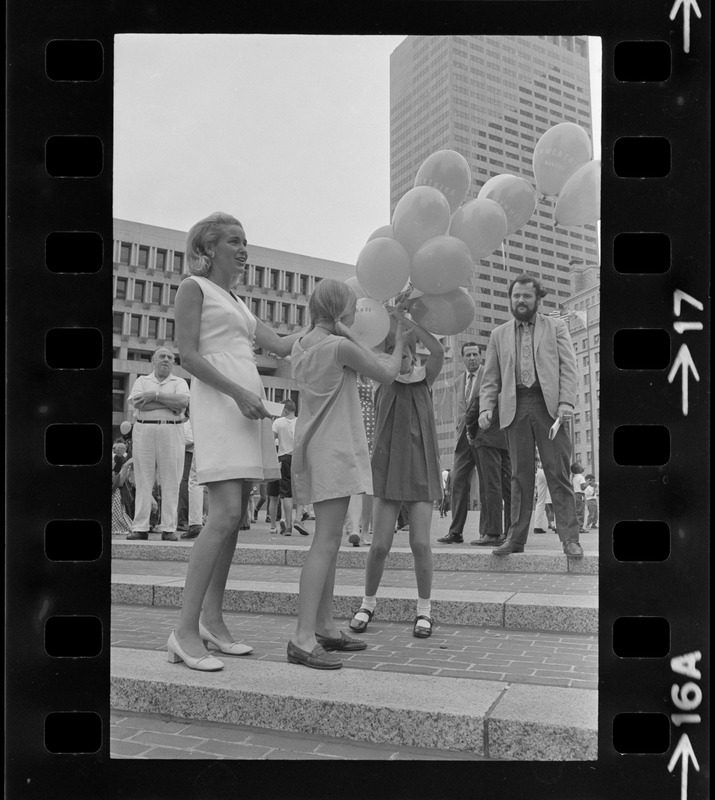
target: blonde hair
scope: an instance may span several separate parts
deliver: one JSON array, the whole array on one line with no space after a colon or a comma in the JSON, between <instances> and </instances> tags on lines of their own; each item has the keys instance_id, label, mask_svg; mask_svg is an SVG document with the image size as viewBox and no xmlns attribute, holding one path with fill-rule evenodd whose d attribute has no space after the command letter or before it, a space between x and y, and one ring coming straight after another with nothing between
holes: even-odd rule
<instances>
[{"instance_id":1,"label":"blonde hair","mask_svg":"<svg viewBox=\"0 0 715 800\"><path fill-rule=\"evenodd\" d=\"M236 225L243 227L241 223L234 217L223 212L216 212L193 225L187 236L186 251L187 268L190 274L205 277L210 273L212 249L216 244L222 228L229 225Z\"/></svg>"},{"instance_id":2,"label":"blonde hair","mask_svg":"<svg viewBox=\"0 0 715 800\"><path fill-rule=\"evenodd\" d=\"M343 282L327 278L320 281L309 298L308 307L312 329L322 320L328 320L334 324L335 333L348 339L364 349L370 351L368 347L357 339L347 326L341 322L341 318L353 312L357 303L357 298L354 292Z\"/></svg>"}]
</instances>

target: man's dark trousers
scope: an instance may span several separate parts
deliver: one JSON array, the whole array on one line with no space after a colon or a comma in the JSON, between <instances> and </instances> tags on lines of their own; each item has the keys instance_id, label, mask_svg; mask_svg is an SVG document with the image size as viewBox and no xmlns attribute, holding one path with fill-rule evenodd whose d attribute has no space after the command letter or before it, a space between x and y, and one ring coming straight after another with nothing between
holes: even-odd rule
<instances>
[{"instance_id":1,"label":"man's dark trousers","mask_svg":"<svg viewBox=\"0 0 715 800\"><path fill-rule=\"evenodd\" d=\"M479 532L480 536L499 537L509 529L511 517L511 464L508 451L501 448L488 446L477 446L476 449L479 466L480 494L481 507Z\"/></svg>"},{"instance_id":2,"label":"man's dark trousers","mask_svg":"<svg viewBox=\"0 0 715 800\"><path fill-rule=\"evenodd\" d=\"M548 412L541 391L537 386L524 390L517 388L516 414L510 425L505 429L512 466L512 491L511 514L512 522L506 540L522 546L527 540L532 512L535 482L535 444L538 449L552 501L558 535L562 542L579 540L579 532L574 495L570 480L571 444L565 429L561 427L553 440L549 440L548 435L554 421Z\"/></svg>"},{"instance_id":3,"label":"man's dark trousers","mask_svg":"<svg viewBox=\"0 0 715 800\"><path fill-rule=\"evenodd\" d=\"M454 463L452 471L452 519L449 530L449 535L462 536L467 517L470 495L470 487L472 471L477 466L477 459L475 450L467 441L466 429L464 425L455 450Z\"/></svg>"}]
</instances>

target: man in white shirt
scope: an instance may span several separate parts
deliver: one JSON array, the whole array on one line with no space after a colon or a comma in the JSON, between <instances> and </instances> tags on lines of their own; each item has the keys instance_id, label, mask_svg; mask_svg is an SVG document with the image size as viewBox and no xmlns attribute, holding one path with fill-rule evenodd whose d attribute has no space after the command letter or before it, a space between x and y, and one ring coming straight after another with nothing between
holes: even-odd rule
<instances>
[{"instance_id":1,"label":"man in white shirt","mask_svg":"<svg viewBox=\"0 0 715 800\"><path fill-rule=\"evenodd\" d=\"M481 366L481 350L475 342L467 342L462 345L461 351L465 370L455 381L455 418L457 430L456 443L452 473L452 520L448 534L436 541L444 544L463 543L463 531L467 518L471 482L475 469L479 469L476 451L468 442L466 427L466 412L474 395L479 393L483 370Z\"/></svg>"},{"instance_id":2,"label":"man in white shirt","mask_svg":"<svg viewBox=\"0 0 715 800\"><path fill-rule=\"evenodd\" d=\"M133 432L133 458L136 486L135 514L132 525L132 533L126 537L131 540L147 540L150 525L151 499L155 475L158 471L162 494L160 530L164 541L176 541L178 495L184 465L185 437L183 424L185 420L184 412L189 402L189 388L186 380L172 375L174 356L169 349L161 347L152 356L153 372L137 377L130 393L129 402L137 412Z\"/></svg>"},{"instance_id":3,"label":"man in white shirt","mask_svg":"<svg viewBox=\"0 0 715 800\"><path fill-rule=\"evenodd\" d=\"M282 517L279 521L280 533L287 536L291 535L291 529L295 528L301 535L310 535L300 522L293 523L293 504L291 471L296 421L296 404L288 398L284 405L283 416L274 421L272 427L276 441L281 472L281 476L279 480L279 494L282 510ZM274 506L269 512L273 523L277 514L277 497Z\"/></svg>"}]
</instances>

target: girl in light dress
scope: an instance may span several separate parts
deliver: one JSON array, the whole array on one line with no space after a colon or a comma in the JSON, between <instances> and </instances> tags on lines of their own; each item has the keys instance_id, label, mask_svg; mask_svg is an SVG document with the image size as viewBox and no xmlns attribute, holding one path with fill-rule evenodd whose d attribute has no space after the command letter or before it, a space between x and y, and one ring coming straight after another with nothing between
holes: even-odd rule
<instances>
[{"instance_id":1,"label":"girl in light dress","mask_svg":"<svg viewBox=\"0 0 715 800\"><path fill-rule=\"evenodd\" d=\"M366 643L352 638L339 630L333 618L333 595L337 555L340 545L343 525L351 495L372 494L372 476L357 384L358 373L384 384L396 379L402 360L404 332L402 323L397 325L394 352L390 355L376 354L354 339L349 329L355 318L356 296L343 282L323 278L308 301L312 329L294 344L291 356L293 372L301 396L300 410L296 424L292 468L294 492L298 503L313 504L315 516L315 534L301 572L298 619L295 633L287 648L287 661L318 669L338 669L343 663L334 653L366 649Z\"/></svg>"}]
</instances>

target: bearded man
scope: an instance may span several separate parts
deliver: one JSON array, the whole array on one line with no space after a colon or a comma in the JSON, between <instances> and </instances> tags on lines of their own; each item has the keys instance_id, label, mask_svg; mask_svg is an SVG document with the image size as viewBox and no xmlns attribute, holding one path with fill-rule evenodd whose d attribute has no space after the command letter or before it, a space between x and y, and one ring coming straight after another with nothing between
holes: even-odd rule
<instances>
[{"instance_id":1,"label":"bearded man","mask_svg":"<svg viewBox=\"0 0 715 800\"><path fill-rule=\"evenodd\" d=\"M534 494L535 472L535 450L538 446L555 514L557 532L567 556L582 557L574 494L570 480L571 442L564 423L551 438L549 434L557 419L562 423L570 422L576 400L577 374L576 357L566 323L562 320L539 313L540 300L546 293L537 278L522 273L511 282L508 293L513 320L496 327L490 335L480 390L479 426L484 430L490 426L494 409L498 406L499 424L506 434L511 466L511 522L505 542L491 553L500 556L523 552L528 535Z\"/></svg>"}]
</instances>

